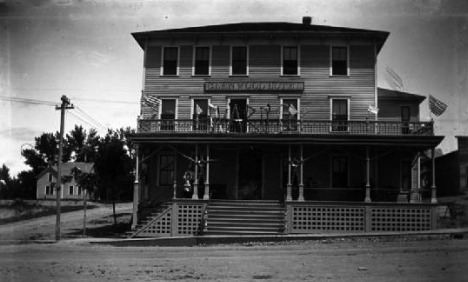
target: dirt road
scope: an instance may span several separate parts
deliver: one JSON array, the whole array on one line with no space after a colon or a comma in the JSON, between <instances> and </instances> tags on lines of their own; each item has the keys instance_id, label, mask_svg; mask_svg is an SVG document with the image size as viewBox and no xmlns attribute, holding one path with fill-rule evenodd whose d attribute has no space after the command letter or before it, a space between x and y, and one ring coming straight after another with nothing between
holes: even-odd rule
<instances>
[{"instance_id":1,"label":"dirt road","mask_svg":"<svg viewBox=\"0 0 468 282\"><path fill-rule=\"evenodd\" d=\"M0 281L176 281L361 281L467 281L468 273L468 240L406 241L378 242L360 239L359 241L337 241L326 243L318 241L281 243L249 246L241 245L199 247L156 247L148 248L97 246L81 241L63 241L53 244L42 244L7 246L0 246Z\"/></svg>"},{"instance_id":2,"label":"dirt road","mask_svg":"<svg viewBox=\"0 0 468 282\"><path fill-rule=\"evenodd\" d=\"M8 224L0 225L0 241L11 240L18 240L22 241L35 240L54 240L55 236L56 215L52 215ZM61 213L61 233L64 238L71 238L81 236L81 232L83 225L83 211L74 211L76 212ZM98 208L87 210L87 222L88 228L92 228L98 225L102 225L108 222L112 223L112 204L100 204ZM129 217L132 210L132 203L116 204L116 213L121 216L125 214Z\"/></svg>"}]
</instances>

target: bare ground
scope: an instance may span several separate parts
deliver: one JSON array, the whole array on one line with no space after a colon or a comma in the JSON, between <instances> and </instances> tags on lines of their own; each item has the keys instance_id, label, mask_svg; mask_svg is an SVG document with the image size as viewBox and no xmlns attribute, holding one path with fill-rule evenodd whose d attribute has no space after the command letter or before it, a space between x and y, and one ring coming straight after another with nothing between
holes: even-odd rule
<instances>
[{"instance_id":1,"label":"bare ground","mask_svg":"<svg viewBox=\"0 0 468 282\"><path fill-rule=\"evenodd\" d=\"M0 246L0 281L237 281L465 281L468 276L468 240L439 240L407 241L403 239L388 241L362 239L358 240L290 242L249 245L233 245L185 247L153 247L149 248L90 245L87 241L72 240L51 244L29 244Z\"/></svg>"}]
</instances>

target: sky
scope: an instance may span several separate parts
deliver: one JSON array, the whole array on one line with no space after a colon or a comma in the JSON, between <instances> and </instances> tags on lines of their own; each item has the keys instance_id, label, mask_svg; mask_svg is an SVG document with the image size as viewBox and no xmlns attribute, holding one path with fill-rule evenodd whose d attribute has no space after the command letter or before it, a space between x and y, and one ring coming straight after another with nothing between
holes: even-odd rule
<instances>
[{"instance_id":1,"label":"sky","mask_svg":"<svg viewBox=\"0 0 468 282\"><path fill-rule=\"evenodd\" d=\"M107 128L136 127L143 76L143 52L131 35L132 32L240 22L260 22L271 21L301 23L303 16L311 16L314 24L389 31L390 35L378 58L378 87L392 88L388 80L387 67L395 71L402 80L404 91L425 96L431 94L448 105L446 112L437 118L429 114L427 100L421 104L421 120L426 121L435 118L436 134L446 136L440 147L445 154L457 149L456 136L468 134L468 1L462 0L278 0L205 0L193 1L169 0L0 0L0 165L6 164L13 174L29 169L21 156L21 150L34 144L34 138L45 132L57 132L60 126L60 112L55 109L62 95L68 96L76 108L67 112L64 132L68 132L77 124L88 130L94 126L103 136ZM14 99L30 99L28 103L13 102Z\"/></svg>"}]
</instances>

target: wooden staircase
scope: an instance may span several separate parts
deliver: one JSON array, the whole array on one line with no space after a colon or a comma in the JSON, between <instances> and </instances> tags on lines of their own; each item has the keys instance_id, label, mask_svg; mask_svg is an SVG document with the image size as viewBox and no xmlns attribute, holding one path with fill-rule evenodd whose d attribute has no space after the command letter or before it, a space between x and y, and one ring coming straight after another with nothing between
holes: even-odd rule
<instances>
[{"instance_id":1,"label":"wooden staircase","mask_svg":"<svg viewBox=\"0 0 468 282\"><path fill-rule=\"evenodd\" d=\"M239 201L213 200L209 204L207 210L206 229L203 234L208 235L223 235L274 234L281 234L285 232L285 207L277 201Z\"/></svg>"},{"instance_id":2,"label":"wooden staircase","mask_svg":"<svg viewBox=\"0 0 468 282\"><path fill-rule=\"evenodd\" d=\"M142 215L142 219L140 220L139 221L137 225L125 234L127 238L132 238L137 236L139 231L155 219L160 216L162 212L169 208L172 204L171 202L167 202L165 203L159 204L156 206L152 208L147 208L145 212L146 213Z\"/></svg>"}]
</instances>

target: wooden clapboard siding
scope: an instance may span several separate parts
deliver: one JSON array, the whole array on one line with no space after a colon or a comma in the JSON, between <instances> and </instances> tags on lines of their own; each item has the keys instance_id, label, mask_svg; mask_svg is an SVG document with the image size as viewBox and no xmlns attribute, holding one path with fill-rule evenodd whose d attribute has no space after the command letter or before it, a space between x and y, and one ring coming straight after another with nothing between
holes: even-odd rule
<instances>
[{"instance_id":1,"label":"wooden clapboard siding","mask_svg":"<svg viewBox=\"0 0 468 282\"><path fill-rule=\"evenodd\" d=\"M379 100L379 120L384 121L401 121L401 107L406 106L410 106L411 116L411 121L419 121L419 102L415 101L390 100L389 100Z\"/></svg>"},{"instance_id":2,"label":"wooden clapboard siding","mask_svg":"<svg viewBox=\"0 0 468 282\"><path fill-rule=\"evenodd\" d=\"M191 108L191 101L190 97L204 95L215 105L219 106L223 116L228 97L241 96L249 98L249 105L257 110L251 118L260 118L260 108L270 104L272 111L270 117L277 117L280 98L300 98L301 111L306 119L329 119L330 113L330 98L342 98L350 99L350 119L365 119L368 115L368 106L374 104L375 94L374 69L374 51L373 46L349 46L350 76L330 76L330 45L307 45L301 46L301 56L300 60L301 76L281 76L281 45L249 45L249 77L229 77L230 51L230 45L212 45L211 76L192 76L193 54L193 45L180 46L179 76L161 76L161 46L148 46L146 57L145 90L147 94L165 98L172 96L178 98L178 118L190 118ZM242 81L295 81L304 82L304 93L253 92L237 93L204 93L204 82L209 81ZM142 104L142 114L147 118L149 111Z\"/></svg>"},{"instance_id":3,"label":"wooden clapboard siding","mask_svg":"<svg viewBox=\"0 0 468 282\"><path fill-rule=\"evenodd\" d=\"M280 59L281 56L280 51L280 46L276 45L253 45L249 47L249 78L253 79L264 78L268 78L277 79L280 73L281 62Z\"/></svg>"},{"instance_id":4,"label":"wooden clapboard siding","mask_svg":"<svg viewBox=\"0 0 468 282\"><path fill-rule=\"evenodd\" d=\"M212 47L212 56L211 73L211 77L214 78L225 78L229 76L230 53L230 46L219 45L215 45L213 46Z\"/></svg>"}]
</instances>

